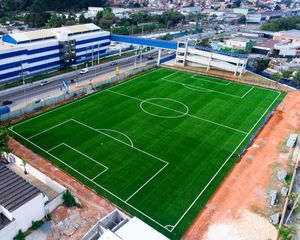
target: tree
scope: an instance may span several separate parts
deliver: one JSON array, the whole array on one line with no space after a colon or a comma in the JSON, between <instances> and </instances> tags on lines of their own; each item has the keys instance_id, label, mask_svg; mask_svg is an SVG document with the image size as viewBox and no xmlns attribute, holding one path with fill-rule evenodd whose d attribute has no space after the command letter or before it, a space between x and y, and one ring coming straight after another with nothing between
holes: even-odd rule
<instances>
[{"instance_id":1,"label":"tree","mask_svg":"<svg viewBox=\"0 0 300 240\"><path fill-rule=\"evenodd\" d=\"M58 14L53 14L49 20L49 26L53 28L54 27L61 27L62 25L62 18L57 15Z\"/></svg>"},{"instance_id":2,"label":"tree","mask_svg":"<svg viewBox=\"0 0 300 240\"><path fill-rule=\"evenodd\" d=\"M292 80L295 84L299 85L300 83L300 69L296 72L296 75L295 73Z\"/></svg>"},{"instance_id":3,"label":"tree","mask_svg":"<svg viewBox=\"0 0 300 240\"><path fill-rule=\"evenodd\" d=\"M282 77L285 79L290 79L292 77L293 71L294 70L288 69L286 70L284 70L280 73L282 73Z\"/></svg>"},{"instance_id":4,"label":"tree","mask_svg":"<svg viewBox=\"0 0 300 240\"><path fill-rule=\"evenodd\" d=\"M279 72L275 72L277 73L272 74L272 78L275 82L276 80L276 83L278 83L282 76L283 75Z\"/></svg>"},{"instance_id":5,"label":"tree","mask_svg":"<svg viewBox=\"0 0 300 240\"><path fill-rule=\"evenodd\" d=\"M0 153L5 152L7 152L9 149L7 144L8 138L8 132L6 128L2 125L1 127L0 125Z\"/></svg>"},{"instance_id":6,"label":"tree","mask_svg":"<svg viewBox=\"0 0 300 240\"><path fill-rule=\"evenodd\" d=\"M207 47L210 48L211 46L211 44L209 38L206 38L202 39L203 40L197 42L196 45L197 46Z\"/></svg>"},{"instance_id":7,"label":"tree","mask_svg":"<svg viewBox=\"0 0 300 240\"><path fill-rule=\"evenodd\" d=\"M281 7L277 4L274 8L275 11L277 11L281 10Z\"/></svg>"},{"instance_id":8,"label":"tree","mask_svg":"<svg viewBox=\"0 0 300 240\"><path fill-rule=\"evenodd\" d=\"M261 26L263 30L272 31L279 31L284 30L299 29L300 20L300 16L289 16L291 17L287 17L278 19L271 20Z\"/></svg>"},{"instance_id":9,"label":"tree","mask_svg":"<svg viewBox=\"0 0 300 240\"><path fill-rule=\"evenodd\" d=\"M257 70L262 71L263 71L268 68L270 61L270 59L264 58L257 58L254 64L253 65Z\"/></svg>"}]
</instances>

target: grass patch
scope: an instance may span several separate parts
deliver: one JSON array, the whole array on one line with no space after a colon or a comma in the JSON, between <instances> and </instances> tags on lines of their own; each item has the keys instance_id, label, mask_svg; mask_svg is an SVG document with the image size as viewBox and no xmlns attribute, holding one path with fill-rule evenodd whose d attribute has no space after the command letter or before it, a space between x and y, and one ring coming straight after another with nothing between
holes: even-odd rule
<instances>
[{"instance_id":1,"label":"grass patch","mask_svg":"<svg viewBox=\"0 0 300 240\"><path fill-rule=\"evenodd\" d=\"M80 181L128 212L143 220L171 239L179 239L231 169L252 136L260 126L268 114L284 98L285 93L211 77L159 68L123 83L93 94L10 127L9 131L16 138L36 152L45 157Z\"/></svg>"}]
</instances>

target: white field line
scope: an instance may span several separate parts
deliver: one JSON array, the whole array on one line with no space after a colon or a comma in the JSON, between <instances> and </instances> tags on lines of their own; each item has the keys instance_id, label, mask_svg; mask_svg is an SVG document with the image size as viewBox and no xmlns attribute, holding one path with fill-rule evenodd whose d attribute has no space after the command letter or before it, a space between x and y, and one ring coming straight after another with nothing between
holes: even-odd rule
<instances>
[{"instance_id":1,"label":"white field line","mask_svg":"<svg viewBox=\"0 0 300 240\"><path fill-rule=\"evenodd\" d=\"M198 119L202 121L206 122L223 127L231 130L245 134L246 134L246 132L235 128L230 127L226 125L215 122L210 120L186 113L185 115L188 116ZM146 101L145 100L130 96L129 95L118 92L113 91L109 90L106 91L108 91L115 94L119 95L136 100L142 102ZM173 111L177 113L184 114L184 112L179 111L162 105L150 102L147 103L166 109Z\"/></svg>"},{"instance_id":2,"label":"white field line","mask_svg":"<svg viewBox=\"0 0 300 240\"><path fill-rule=\"evenodd\" d=\"M243 98L251 92L254 88L255 87L250 87L252 88L248 90L242 97Z\"/></svg>"},{"instance_id":3,"label":"white field line","mask_svg":"<svg viewBox=\"0 0 300 240\"><path fill-rule=\"evenodd\" d=\"M91 179L94 180L100 176L101 175L108 170L108 168L98 174L94 177Z\"/></svg>"},{"instance_id":4,"label":"white field line","mask_svg":"<svg viewBox=\"0 0 300 240\"><path fill-rule=\"evenodd\" d=\"M176 71L172 73L160 79L164 79L163 80L178 73L178 71Z\"/></svg>"},{"instance_id":5,"label":"white field line","mask_svg":"<svg viewBox=\"0 0 300 240\"><path fill-rule=\"evenodd\" d=\"M202 88L204 89L198 89L190 87L185 84L182 84L184 87L190 90L195 91L203 92L207 92L208 93L213 91L209 90Z\"/></svg>"},{"instance_id":6,"label":"white field line","mask_svg":"<svg viewBox=\"0 0 300 240\"><path fill-rule=\"evenodd\" d=\"M190 78L202 81L211 82L212 83L221 85L226 86L231 84L231 82L227 81L227 83L225 84L220 82L208 80L209 79L202 79L200 75L194 75Z\"/></svg>"},{"instance_id":7,"label":"white field line","mask_svg":"<svg viewBox=\"0 0 300 240\"><path fill-rule=\"evenodd\" d=\"M92 97L101 93L106 92L106 90L102 90L104 91L99 91L93 94L80 98L76 100L60 106L45 112L31 118L25 120L21 122L14 125L15 126L10 127L10 129L13 129L15 127L31 121L35 119L48 114L56 111L62 108L64 108L70 105L72 105L79 102L91 97ZM125 80L125 81L118 84L109 88L110 89L112 89L118 86L120 86L126 83L130 82L134 80L152 73L162 69L163 68L158 68L156 69L151 71L136 77L129 80Z\"/></svg>"},{"instance_id":8,"label":"white field line","mask_svg":"<svg viewBox=\"0 0 300 240\"><path fill-rule=\"evenodd\" d=\"M48 150L46 150L46 152L50 152L55 149L59 147L65 143L61 143L57 145ZM29 139L29 138L28 137L28 139Z\"/></svg>"},{"instance_id":9,"label":"white field line","mask_svg":"<svg viewBox=\"0 0 300 240\"><path fill-rule=\"evenodd\" d=\"M164 163L169 163L163 160L158 157L155 156L136 147L131 145L131 144L126 143L110 135L96 129L90 126L79 121L74 119L69 119L85 127L102 134L119 142L140 152L141 152Z\"/></svg>"},{"instance_id":10,"label":"white field line","mask_svg":"<svg viewBox=\"0 0 300 240\"><path fill-rule=\"evenodd\" d=\"M246 92L243 96L239 96L218 91L202 87L190 84L183 83L171 80L164 80L166 81L180 85L187 87L195 88L195 91L199 91L196 89L201 89L206 90L212 92L218 93L224 95L236 98L243 99L245 95L246 96L253 88L254 90L254 87L250 88L250 90Z\"/></svg>"},{"instance_id":11,"label":"white field line","mask_svg":"<svg viewBox=\"0 0 300 240\"><path fill-rule=\"evenodd\" d=\"M123 133L116 130L110 129L97 129L97 131L104 132L102 131L114 132L119 134L123 136L127 139L129 140L127 141L129 141L131 146L135 145L133 143L133 142L130 137Z\"/></svg>"},{"instance_id":12,"label":"white field line","mask_svg":"<svg viewBox=\"0 0 300 240\"><path fill-rule=\"evenodd\" d=\"M103 171L102 171L91 180L93 180L100 175L109 169L108 167L104 165L92 158L83 153L76 149L72 147L65 143L62 143L54 147L47 151L48 153L53 150L63 145L78 153L83 156L92 161L98 165L99 165L105 168Z\"/></svg>"},{"instance_id":13,"label":"white field line","mask_svg":"<svg viewBox=\"0 0 300 240\"><path fill-rule=\"evenodd\" d=\"M147 215L140 210L135 207L113 193L107 189L96 182L89 178L66 163L57 157L50 153L45 150L39 146L29 140L23 136L16 132L11 128L9 128L10 130L11 131L31 144L48 154L57 160L71 169L75 172L77 173L91 182L105 191L110 194L114 197L130 207L144 216L156 224L170 232L171 231L157 221Z\"/></svg>"},{"instance_id":14,"label":"white field line","mask_svg":"<svg viewBox=\"0 0 300 240\"><path fill-rule=\"evenodd\" d=\"M47 129L32 136L28 137L28 139L31 139L46 132L62 125L69 121L71 121L69 120L71 119L67 120L51 127Z\"/></svg>"},{"instance_id":15,"label":"white field line","mask_svg":"<svg viewBox=\"0 0 300 240\"><path fill-rule=\"evenodd\" d=\"M272 106L276 101L281 94L281 92L279 92L279 94L277 96L269 106L266 110L257 121L244 138L238 145L226 160L215 174L208 183L199 194L189 207L175 224L172 229L171 232L175 229L175 228L188 212L200 197L203 193L208 187L214 179L219 173L226 164L237 150L246 139L256 126L262 119Z\"/></svg>"},{"instance_id":16,"label":"white field line","mask_svg":"<svg viewBox=\"0 0 300 240\"><path fill-rule=\"evenodd\" d=\"M142 189L154 178L166 167L167 167L168 163L166 163L160 170L147 181L138 189L129 197L127 198L125 202L127 202Z\"/></svg>"}]
</instances>

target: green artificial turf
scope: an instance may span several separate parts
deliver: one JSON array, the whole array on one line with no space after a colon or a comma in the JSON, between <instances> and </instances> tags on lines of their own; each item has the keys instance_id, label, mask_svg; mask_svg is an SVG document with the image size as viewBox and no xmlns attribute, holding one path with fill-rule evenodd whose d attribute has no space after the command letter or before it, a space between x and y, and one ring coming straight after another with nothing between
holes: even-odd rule
<instances>
[{"instance_id":1,"label":"green artificial turf","mask_svg":"<svg viewBox=\"0 0 300 240\"><path fill-rule=\"evenodd\" d=\"M46 157L55 164L126 211L140 218L171 239L179 239L205 204L237 160L239 155L269 113L286 95L281 92L199 75L195 75L168 69L159 68L152 71L105 90L93 94L10 127L12 135L41 155Z\"/></svg>"}]
</instances>

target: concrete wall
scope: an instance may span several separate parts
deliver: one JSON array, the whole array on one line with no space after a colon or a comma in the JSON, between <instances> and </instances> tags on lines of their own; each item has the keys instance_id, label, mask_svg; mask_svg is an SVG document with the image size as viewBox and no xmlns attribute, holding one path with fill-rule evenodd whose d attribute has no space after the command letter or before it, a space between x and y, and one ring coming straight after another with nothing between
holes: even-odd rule
<instances>
[{"instance_id":1,"label":"concrete wall","mask_svg":"<svg viewBox=\"0 0 300 240\"><path fill-rule=\"evenodd\" d=\"M2 229L0 231L0 239L3 240L12 240L16 235L18 231L16 225L16 221L14 221L12 222L8 225Z\"/></svg>"},{"instance_id":2,"label":"concrete wall","mask_svg":"<svg viewBox=\"0 0 300 240\"><path fill-rule=\"evenodd\" d=\"M59 193L61 193L65 191L66 189L65 187L53 180L44 174L27 163L26 166L27 171L36 178L48 186L55 191ZM14 164L23 169L24 168L23 165L22 159L15 155L9 152L8 157L10 160L14 159Z\"/></svg>"}]
</instances>

